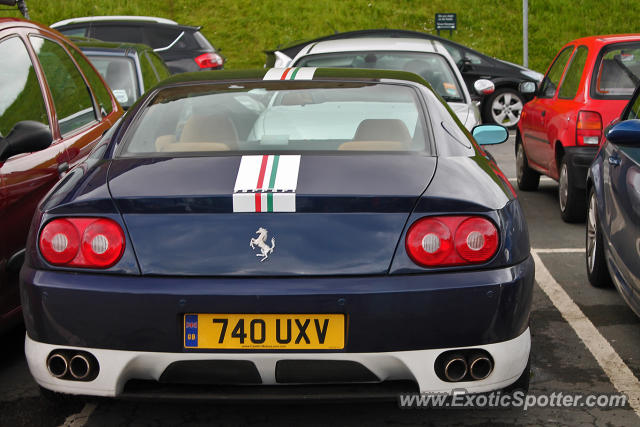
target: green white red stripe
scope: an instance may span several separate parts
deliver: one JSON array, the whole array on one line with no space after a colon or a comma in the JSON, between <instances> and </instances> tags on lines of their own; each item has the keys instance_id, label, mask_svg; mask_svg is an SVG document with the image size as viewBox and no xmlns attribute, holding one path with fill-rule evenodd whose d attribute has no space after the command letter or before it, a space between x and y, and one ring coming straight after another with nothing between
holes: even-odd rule
<instances>
[{"instance_id":1,"label":"green white red stripe","mask_svg":"<svg viewBox=\"0 0 640 427\"><path fill-rule=\"evenodd\" d=\"M233 212L296 212L295 199L300 161L300 155L256 155L252 156L242 156L234 188L233 201Z\"/></svg>"},{"instance_id":2,"label":"green white red stripe","mask_svg":"<svg viewBox=\"0 0 640 427\"><path fill-rule=\"evenodd\" d=\"M315 67L291 67L287 68L273 68L267 71L263 79L264 80L312 80L316 69Z\"/></svg>"}]
</instances>

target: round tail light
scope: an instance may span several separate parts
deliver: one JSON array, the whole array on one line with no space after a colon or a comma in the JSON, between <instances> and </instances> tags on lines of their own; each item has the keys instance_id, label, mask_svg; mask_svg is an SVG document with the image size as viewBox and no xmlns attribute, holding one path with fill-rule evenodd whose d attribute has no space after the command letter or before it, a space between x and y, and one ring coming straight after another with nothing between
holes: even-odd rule
<instances>
[{"instance_id":1,"label":"round tail light","mask_svg":"<svg viewBox=\"0 0 640 427\"><path fill-rule=\"evenodd\" d=\"M65 264L71 262L77 255L80 244L80 235L77 229L72 223L65 219L56 219L47 224L40 235L39 243L41 252L44 258L51 264Z\"/></svg>"}]
</instances>

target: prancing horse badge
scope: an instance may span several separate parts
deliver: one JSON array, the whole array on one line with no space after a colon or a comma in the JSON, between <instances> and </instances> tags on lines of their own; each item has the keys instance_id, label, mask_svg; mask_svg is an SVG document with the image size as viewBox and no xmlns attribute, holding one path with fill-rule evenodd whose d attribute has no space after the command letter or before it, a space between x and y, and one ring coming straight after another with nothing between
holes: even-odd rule
<instances>
[{"instance_id":1,"label":"prancing horse badge","mask_svg":"<svg viewBox=\"0 0 640 427\"><path fill-rule=\"evenodd\" d=\"M272 253L275 247L275 239L273 236L271 239L271 247L266 243L267 239L268 230L261 227L255 232L258 234L258 237L250 239L250 246L253 250L257 246L260 250L262 252L255 255L262 258L259 262L261 262L267 259L269 254Z\"/></svg>"}]
</instances>

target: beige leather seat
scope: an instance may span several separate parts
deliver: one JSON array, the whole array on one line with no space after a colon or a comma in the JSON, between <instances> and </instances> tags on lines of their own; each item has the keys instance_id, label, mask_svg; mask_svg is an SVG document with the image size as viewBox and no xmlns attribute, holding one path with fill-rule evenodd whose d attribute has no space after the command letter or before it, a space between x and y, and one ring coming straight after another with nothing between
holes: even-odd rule
<instances>
[{"instance_id":1,"label":"beige leather seat","mask_svg":"<svg viewBox=\"0 0 640 427\"><path fill-rule=\"evenodd\" d=\"M179 140L175 142L175 138L171 135L164 135L157 138L156 143L156 149L161 152L207 151L227 151L237 149L238 141L238 137L236 129L232 121L227 117L223 115L213 115L203 116L193 116L185 123Z\"/></svg>"},{"instance_id":2,"label":"beige leather seat","mask_svg":"<svg viewBox=\"0 0 640 427\"><path fill-rule=\"evenodd\" d=\"M352 141L343 143L338 149L343 150L391 151L406 150L411 142L411 137L407 128L403 121L398 119L365 119L359 124Z\"/></svg>"}]
</instances>

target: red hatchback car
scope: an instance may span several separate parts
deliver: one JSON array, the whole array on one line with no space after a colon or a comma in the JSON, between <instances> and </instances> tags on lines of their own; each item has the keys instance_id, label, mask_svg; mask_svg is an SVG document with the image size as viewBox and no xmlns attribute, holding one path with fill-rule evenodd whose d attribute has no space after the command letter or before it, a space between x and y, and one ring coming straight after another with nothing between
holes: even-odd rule
<instances>
[{"instance_id":1,"label":"red hatchback car","mask_svg":"<svg viewBox=\"0 0 640 427\"><path fill-rule=\"evenodd\" d=\"M586 213L586 177L588 168L594 158L602 139L603 128L618 117L640 82L640 34L585 37L575 40L564 46L554 59L538 89L535 98L524 106L516 137L516 164L518 185L521 190L530 191L537 189L541 173L559 181L559 202L562 218L568 222L584 221Z\"/></svg>"},{"instance_id":2,"label":"red hatchback car","mask_svg":"<svg viewBox=\"0 0 640 427\"><path fill-rule=\"evenodd\" d=\"M25 20L10 18L0 18L0 57L2 61L0 68L0 330L5 329L21 318L18 284L18 273L24 258L24 248L32 216L39 201L68 170L85 159L95 144L123 113L121 108L100 76L80 51L58 32Z\"/></svg>"}]
</instances>

